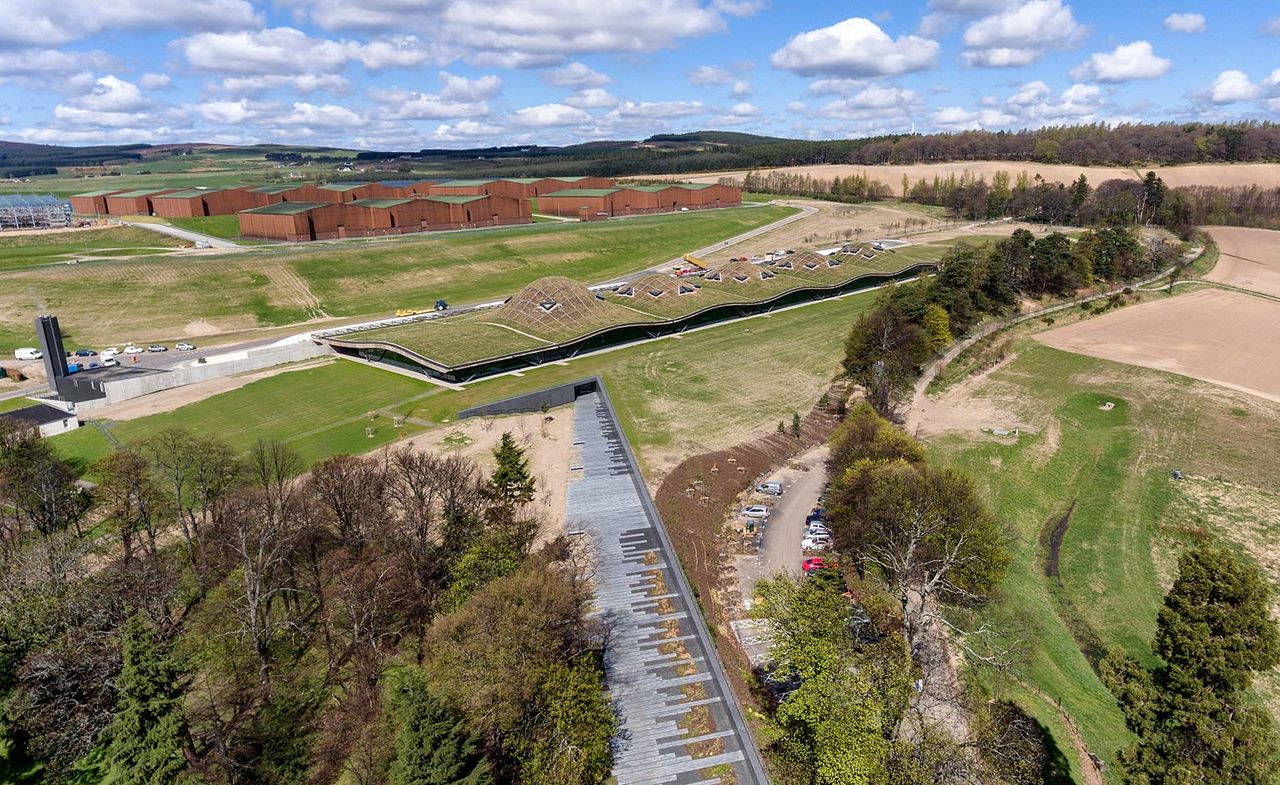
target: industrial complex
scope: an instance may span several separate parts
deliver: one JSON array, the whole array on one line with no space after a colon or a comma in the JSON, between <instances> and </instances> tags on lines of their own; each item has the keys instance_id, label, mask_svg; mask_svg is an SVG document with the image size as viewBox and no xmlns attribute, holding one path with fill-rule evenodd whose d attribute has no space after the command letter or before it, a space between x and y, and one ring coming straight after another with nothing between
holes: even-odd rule
<instances>
[{"instance_id":1,"label":"industrial complex","mask_svg":"<svg viewBox=\"0 0 1280 785\"><path fill-rule=\"evenodd\" d=\"M596 220L621 216L735 206L741 205L741 190L733 185L709 184L616 185L611 178L586 176L578 177L364 181L209 188L122 190L97 190L70 197L71 212L84 216L156 215L167 219L238 214L242 237L292 242L531 223L537 199L537 212L557 217Z\"/></svg>"}]
</instances>

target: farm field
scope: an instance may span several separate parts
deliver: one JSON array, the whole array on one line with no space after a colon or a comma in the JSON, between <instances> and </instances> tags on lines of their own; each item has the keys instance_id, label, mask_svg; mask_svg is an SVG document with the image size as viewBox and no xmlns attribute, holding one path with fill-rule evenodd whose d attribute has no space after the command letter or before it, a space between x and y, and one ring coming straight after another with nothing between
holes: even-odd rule
<instances>
[{"instance_id":1,"label":"farm field","mask_svg":"<svg viewBox=\"0 0 1280 785\"><path fill-rule=\"evenodd\" d=\"M662 262L713 241L735 235L787 215L791 208L768 206L639 218L591 224L558 224L301 247L264 247L231 254L207 254L180 260L130 260L0 272L0 350L29 344L30 319L38 312L57 312L65 329L86 345L104 345L124 340L168 340L345 317L386 314L406 306L429 309L437 297L461 304L504 297L537 278L557 274L585 282L596 282Z\"/></svg>"},{"instance_id":2,"label":"farm field","mask_svg":"<svg viewBox=\"0 0 1280 785\"><path fill-rule=\"evenodd\" d=\"M1207 231L1219 246L1219 259L1217 265L1204 277L1208 280L1227 284L1280 297L1280 232L1267 230L1235 227L1209 227Z\"/></svg>"},{"instance_id":3,"label":"farm field","mask_svg":"<svg viewBox=\"0 0 1280 785\"><path fill-rule=\"evenodd\" d=\"M977 669L970 674L994 694L1015 697L1049 727L1082 783L1065 722L1050 701L1059 702L1079 727L1088 749L1113 765L1115 752L1131 740L1114 700L1090 666L1107 648L1119 646L1149 665L1156 610L1170 583L1179 550L1207 532L1217 533L1252 554L1265 554L1280 541L1275 480L1280 468L1280 405L1181 376L1064 352L1024 339L1015 346L1015 357L988 374L947 390L940 401L955 412L971 414L968 423L951 420L951 432L929 437L930 448L945 463L971 473L1011 532L1015 562L1005 586L980 619L998 625L1018 654L1008 677ZM1257 691L1274 712L1280 712L1280 672L1261 679ZM1014 424L1024 426L1017 440L986 435L980 429ZM1069 515L1052 575L1053 529ZM1278 584L1280 575L1274 555L1261 562ZM1187 473L1187 482L1171 480L1174 468Z\"/></svg>"},{"instance_id":4,"label":"farm field","mask_svg":"<svg viewBox=\"0 0 1280 785\"><path fill-rule=\"evenodd\" d=\"M889 187L892 194L901 195L902 179L905 174L913 183L920 179L946 178L952 175L959 177L966 172L989 180L999 170L1015 176L1024 171L1030 177L1040 176L1047 181L1069 183L1084 174L1092 185L1096 185L1108 179L1138 179L1148 171L1155 171L1169 187L1196 185L1223 186L1257 185L1264 188L1280 187L1280 164L1256 163L1226 164L1192 164L1180 166L1143 166L1136 169L1119 167L1093 167L1020 161L962 161L934 164L886 165L837 164L782 167L776 170L823 179L860 174L868 175ZM747 171L729 171L695 175L658 175L647 179L670 179L713 183L724 177L740 180Z\"/></svg>"},{"instance_id":5,"label":"farm field","mask_svg":"<svg viewBox=\"0 0 1280 785\"><path fill-rule=\"evenodd\" d=\"M1280 345L1280 304L1242 293L1218 290L1203 290L1120 309L1099 317L1046 332L1037 337L1047 345L1073 352L1182 374L1280 402L1280 355L1274 348Z\"/></svg>"},{"instance_id":6,"label":"farm field","mask_svg":"<svg viewBox=\"0 0 1280 785\"><path fill-rule=\"evenodd\" d=\"M338 452L365 452L397 438L389 415L405 415L407 432L444 425L466 407L597 374L605 379L624 426L652 482L688 455L740 442L750 432L772 431L777 422L809 409L825 389L835 370L848 325L875 297L867 293L715 327L527 371L521 377L503 376L468 385L464 391L450 390L352 361L276 375L168 412L109 425L121 441L140 438L174 424L217 435L245 450L258 438L277 438L290 443L311 461ZM87 464L110 449L105 436L92 425L55 439L61 451ZM366 418L369 409L382 413L372 423ZM375 437L366 437L365 426L375 427Z\"/></svg>"},{"instance_id":7,"label":"farm field","mask_svg":"<svg viewBox=\"0 0 1280 785\"><path fill-rule=\"evenodd\" d=\"M181 239L130 227L110 227L45 233L0 235L0 273L28 267L66 261L72 257L95 256L108 256L126 253L142 253L156 248L158 253L170 248L190 246L188 242Z\"/></svg>"}]
</instances>

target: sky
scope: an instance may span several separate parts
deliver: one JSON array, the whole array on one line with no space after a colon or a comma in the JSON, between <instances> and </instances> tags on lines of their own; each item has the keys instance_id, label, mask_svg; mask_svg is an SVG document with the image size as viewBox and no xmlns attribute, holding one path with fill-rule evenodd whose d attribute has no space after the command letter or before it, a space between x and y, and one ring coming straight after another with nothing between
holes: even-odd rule
<instances>
[{"instance_id":1,"label":"sky","mask_svg":"<svg viewBox=\"0 0 1280 785\"><path fill-rule=\"evenodd\" d=\"M1271 0L1204 3L1113 0L919 0L915 2L757 0L15 0L4 0L6 25L0 28L0 139L57 144L109 144L185 142L309 144L392 150L645 138L654 133L717 129L799 138L851 138L895 132L1019 129L1068 124L1254 119L1280 121L1280 5Z\"/></svg>"}]
</instances>

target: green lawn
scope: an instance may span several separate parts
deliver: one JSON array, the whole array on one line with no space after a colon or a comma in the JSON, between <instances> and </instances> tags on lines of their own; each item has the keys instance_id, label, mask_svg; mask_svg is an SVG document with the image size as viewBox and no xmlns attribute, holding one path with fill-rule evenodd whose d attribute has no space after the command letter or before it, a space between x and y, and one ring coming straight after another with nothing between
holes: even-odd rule
<instances>
[{"instance_id":1,"label":"green lawn","mask_svg":"<svg viewBox=\"0 0 1280 785\"><path fill-rule=\"evenodd\" d=\"M1182 521L1173 504L1183 487L1168 477L1174 468L1202 477L1226 476L1239 483L1270 489L1280 469L1276 406L1269 420L1234 417L1216 388L1182 377L1061 352L1025 339L1018 344L1019 357L984 381L971 395L1008 412L1009 421L985 423L1004 427L1015 421L1035 423L1037 432L1008 443L974 435L933 439L931 447L943 461L973 475L1013 534L1014 566L997 600L982 616L1007 632L1023 656L1011 675L977 672L992 691L1016 697L1054 730L1059 747L1072 759L1069 737L1053 709L1018 680L1031 684L1064 706L1081 728L1089 749L1113 764L1115 752L1131 739L1110 693L1101 685L1084 653L1120 647L1150 665L1155 616L1179 549L1204 522ZM1060 581L1045 576L1046 533L1070 508L1071 516L1060 554ZM1108 400L1116 405L1107 412L1099 407Z\"/></svg>"},{"instance_id":2,"label":"green lawn","mask_svg":"<svg viewBox=\"0 0 1280 785\"><path fill-rule=\"evenodd\" d=\"M714 327L569 362L530 369L521 377L507 376L481 381L458 392L345 359L327 366L279 374L164 414L111 424L112 432L122 441L142 438L172 424L223 437L242 450L259 438L289 441L310 461L335 453L367 451L397 438L388 415L397 414L440 425L469 406L596 374L604 376L628 434L647 466L664 468L677 458L740 441L752 432L809 409L833 377L847 325L872 301L867 294L821 303L772 315ZM108 451L108 441L93 427L54 438L62 453L88 463ZM383 413L371 424L364 416L370 409ZM364 434L368 424L376 428L373 439ZM409 423L409 433L423 427Z\"/></svg>"},{"instance_id":3,"label":"green lawn","mask_svg":"<svg viewBox=\"0 0 1280 785\"><path fill-rule=\"evenodd\" d=\"M166 220L175 226L185 229L220 238L233 239L238 238L240 233L239 220L238 215L218 215L212 216L185 218L170 218Z\"/></svg>"},{"instance_id":4,"label":"green lawn","mask_svg":"<svg viewBox=\"0 0 1280 785\"><path fill-rule=\"evenodd\" d=\"M172 237L132 227L112 227L74 232L53 232L45 234L9 235L0 234L0 272L15 270L26 267L64 261L75 255L121 255L146 252L138 249L190 246L188 242Z\"/></svg>"},{"instance_id":5,"label":"green lawn","mask_svg":"<svg viewBox=\"0 0 1280 785\"><path fill-rule=\"evenodd\" d=\"M438 297L457 305L505 298L536 278L561 274L591 284L667 260L690 250L776 220L791 209L767 207L704 211L586 224L562 223L329 244L260 247L232 254L201 255L198 260L157 258L95 262L68 270L58 267L0 270L0 350L31 344L31 319L36 313L57 312L65 329L87 344L105 346L121 341L173 341L193 334L232 332L297 323L324 316L346 318L389 314L400 308L430 309Z\"/></svg>"}]
</instances>

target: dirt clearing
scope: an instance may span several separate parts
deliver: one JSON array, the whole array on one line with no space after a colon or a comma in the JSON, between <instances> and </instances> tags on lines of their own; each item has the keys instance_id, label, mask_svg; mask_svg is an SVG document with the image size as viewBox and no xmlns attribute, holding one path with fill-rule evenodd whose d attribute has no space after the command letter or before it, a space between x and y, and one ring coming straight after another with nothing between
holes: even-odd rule
<instances>
[{"instance_id":1,"label":"dirt clearing","mask_svg":"<svg viewBox=\"0 0 1280 785\"><path fill-rule=\"evenodd\" d=\"M1280 232L1270 230L1234 227L1211 227L1207 230L1219 246L1220 259L1205 279L1273 295L1280 296Z\"/></svg>"},{"instance_id":2,"label":"dirt clearing","mask_svg":"<svg viewBox=\"0 0 1280 785\"><path fill-rule=\"evenodd\" d=\"M1274 350L1280 343L1280 304L1239 293L1213 289L1120 309L1100 317L1036 335L1036 340L1056 348L1085 355L1167 371L1210 382L1280 402L1280 353Z\"/></svg>"}]
</instances>

